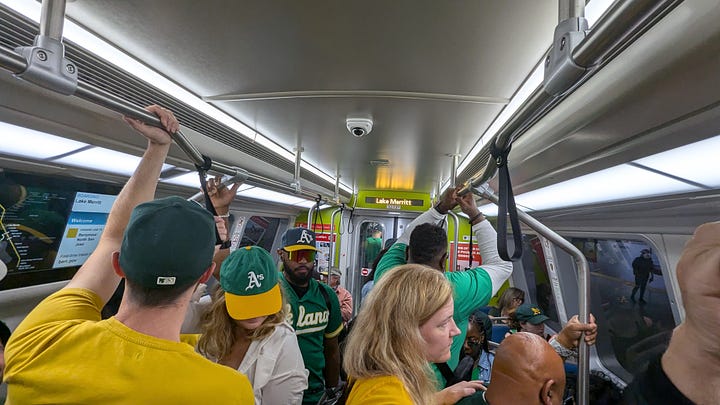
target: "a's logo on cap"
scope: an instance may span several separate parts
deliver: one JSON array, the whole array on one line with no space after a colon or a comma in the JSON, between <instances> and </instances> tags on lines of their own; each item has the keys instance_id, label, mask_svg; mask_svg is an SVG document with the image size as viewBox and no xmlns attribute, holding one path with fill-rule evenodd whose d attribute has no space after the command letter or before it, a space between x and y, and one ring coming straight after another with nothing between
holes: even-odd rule
<instances>
[{"instance_id":1,"label":"a's logo on cap","mask_svg":"<svg viewBox=\"0 0 720 405\"><path fill-rule=\"evenodd\" d=\"M533 315L539 315L541 314L541 310L539 308L533 307L532 306L531 310L533 313Z\"/></svg>"},{"instance_id":2,"label":"a's logo on cap","mask_svg":"<svg viewBox=\"0 0 720 405\"><path fill-rule=\"evenodd\" d=\"M261 287L261 285L260 281L264 280L264 276L263 274L257 275L252 271L248 272L248 277L249 281L248 285L245 289L246 291L255 287Z\"/></svg>"},{"instance_id":3,"label":"a's logo on cap","mask_svg":"<svg viewBox=\"0 0 720 405\"><path fill-rule=\"evenodd\" d=\"M157 277L156 285L175 285L176 281L176 277L165 277L159 276L161 277Z\"/></svg>"},{"instance_id":4,"label":"a's logo on cap","mask_svg":"<svg viewBox=\"0 0 720 405\"><path fill-rule=\"evenodd\" d=\"M299 239L298 239L297 243L303 243L310 244L314 243L312 235L306 230L302 230L302 232Z\"/></svg>"}]
</instances>

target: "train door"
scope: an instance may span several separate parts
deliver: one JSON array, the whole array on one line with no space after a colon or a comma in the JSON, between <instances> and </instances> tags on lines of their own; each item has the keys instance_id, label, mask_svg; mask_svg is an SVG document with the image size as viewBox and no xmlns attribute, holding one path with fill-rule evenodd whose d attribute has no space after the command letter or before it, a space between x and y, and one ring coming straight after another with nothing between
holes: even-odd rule
<instances>
[{"instance_id":1,"label":"train door","mask_svg":"<svg viewBox=\"0 0 720 405\"><path fill-rule=\"evenodd\" d=\"M383 212L371 212L367 214L356 212L352 221L352 232L347 241L350 247L347 252L348 258L345 271L346 278L345 283L346 287L351 293L353 297L354 314L358 313L361 303L361 294L363 285L371 279L374 262L380 252L391 240L396 239L404 232L405 228L419 213L400 213L393 215Z\"/></svg>"}]
</instances>

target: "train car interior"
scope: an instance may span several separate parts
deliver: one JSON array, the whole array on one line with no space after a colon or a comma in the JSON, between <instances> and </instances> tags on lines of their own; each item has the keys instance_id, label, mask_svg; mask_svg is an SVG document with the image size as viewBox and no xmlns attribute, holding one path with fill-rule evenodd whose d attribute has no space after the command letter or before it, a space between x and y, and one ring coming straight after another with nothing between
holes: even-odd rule
<instances>
[{"instance_id":1,"label":"train car interior","mask_svg":"<svg viewBox=\"0 0 720 405\"><path fill-rule=\"evenodd\" d=\"M0 0L0 256L8 273L0 282L0 318L14 328L42 298L63 286L82 262L84 249L65 247L73 218L80 222L87 211L104 216L141 155L145 141L121 120L123 114L150 120L142 108L153 103L172 109L180 121L183 138L172 147L158 186L158 196L175 195L202 200L196 166L211 158L208 174L243 183L232 205L232 246L260 245L276 255L282 232L291 226L311 226L324 237L320 266L342 268L342 284L353 293L355 314L361 308L360 292L378 251L367 242L378 237L382 244L401 235L405 226L434 203L449 186L476 193L481 211L506 230L511 224L498 220L498 199L506 203L511 190L520 213L521 233L507 231L507 243L523 250L508 284L519 288L550 317L548 332L556 332L575 314L596 316L599 329L598 343L581 356L578 368L602 374L622 388L652 355L664 351L672 331L685 317L675 270L681 251L698 225L718 219L720 204L720 80L720 3L716 1L648 0L362 1L232 1ZM451 271L481 260L468 253L469 230L450 220L455 235ZM632 261L647 248L655 267L646 291L635 297ZM91 241L102 229L102 221L87 229Z\"/></svg>"}]
</instances>

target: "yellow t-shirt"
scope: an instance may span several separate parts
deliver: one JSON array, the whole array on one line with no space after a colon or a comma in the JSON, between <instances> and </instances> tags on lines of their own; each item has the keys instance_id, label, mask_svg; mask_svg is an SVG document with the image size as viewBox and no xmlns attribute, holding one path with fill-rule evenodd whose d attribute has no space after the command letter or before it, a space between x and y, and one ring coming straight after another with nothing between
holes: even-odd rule
<instances>
[{"instance_id":1,"label":"yellow t-shirt","mask_svg":"<svg viewBox=\"0 0 720 405\"><path fill-rule=\"evenodd\" d=\"M176 404L194 403L247 404L254 401L253 391L247 378L233 369L210 362L198 354L186 343L170 341L143 334L129 328L114 318L100 320L101 299L91 291L83 289L63 289L42 301L23 321L14 332L5 350L5 378L8 385L7 405L42 403L47 404Z\"/></svg>"},{"instance_id":2,"label":"yellow t-shirt","mask_svg":"<svg viewBox=\"0 0 720 405\"><path fill-rule=\"evenodd\" d=\"M369 405L413 405L413 402L401 381L396 376L384 376L380 377L366 378L356 380L348 397L347 404L358 405L366 404Z\"/></svg>"}]
</instances>

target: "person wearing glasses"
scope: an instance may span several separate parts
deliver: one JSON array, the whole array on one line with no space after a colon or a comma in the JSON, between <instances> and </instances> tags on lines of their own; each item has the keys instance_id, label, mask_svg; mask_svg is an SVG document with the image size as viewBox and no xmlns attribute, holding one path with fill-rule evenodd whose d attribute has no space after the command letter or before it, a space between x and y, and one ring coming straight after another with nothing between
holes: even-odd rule
<instances>
[{"instance_id":1,"label":"person wearing glasses","mask_svg":"<svg viewBox=\"0 0 720 405\"><path fill-rule=\"evenodd\" d=\"M562 360L542 337L530 333L520 332L507 337L496 350L492 371L492 382L485 391L479 391L458 401L455 405L505 405L526 404L559 405L564 404L563 397L566 381Z\"/></svg>"},{"instance_id":2,"label":"person wearing glasses","mask_svg":"<svg viewBox=\"0 0 720 405\"><path fill-rule=\"evenodd\" d=\"M507 317L515 309L524 303L525 297L525 293L523 290L513 287L507 287L498 300L497 307L492 307L488 312L489 315L495 317Z\"/></svg>"},{"instance_id":3,"label":"person wearing glasses","mask_svg":"<svg viewBox=\"0 0 720 405\"><path fill-rule=\"evenodd\" d=\"M490 384L491 370L494 360L494 354L490 352L489 345L489 338L492 333L492 322L487 314L478 309L469 319L466 337L463 347L463 351L465 355L460 361L455 371L457 378L464 381L477 380L481 381L485 384Z\"/></svg>"},{"instance_id":4,"label":"person wearing glasses","mask_svg":"<svg viewBox=\"0 0 720 405\"><path fill-rule=\"evenodd\" d=\"M305 228L291 228L282 235L282 248L277 251L282 263L282 273L281 282L287 297L287 320L295 330L305 366L309 372L308 389L304 391L303 404L317 404L325 391L336 388L339 384L340 366L340 355L338 337L343 327L340 306L337 296L331 287L314 279L315 258L317 250L315 232Z\"/></svg>"}]
</instances>

